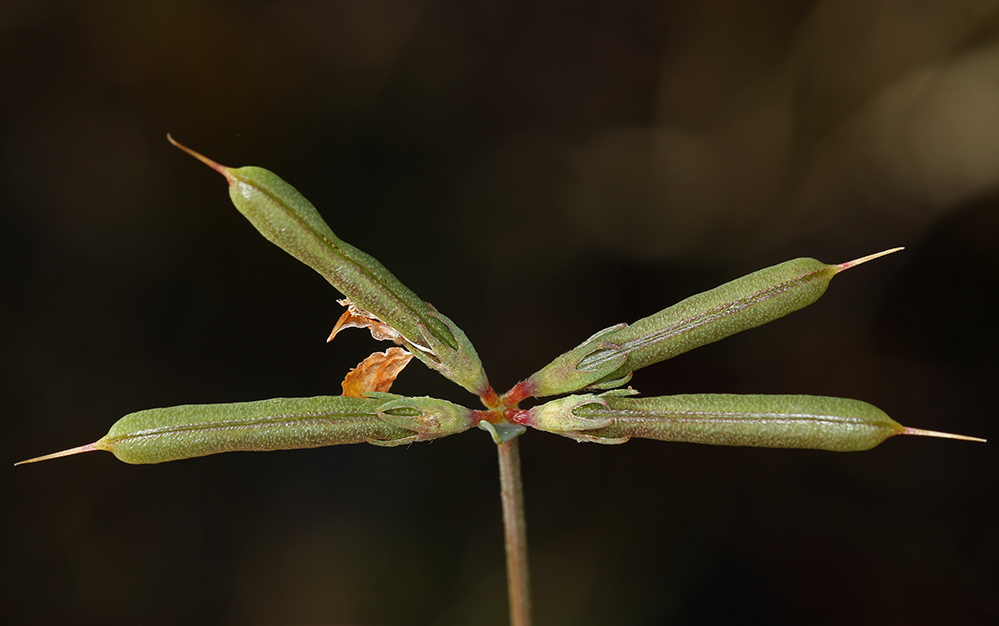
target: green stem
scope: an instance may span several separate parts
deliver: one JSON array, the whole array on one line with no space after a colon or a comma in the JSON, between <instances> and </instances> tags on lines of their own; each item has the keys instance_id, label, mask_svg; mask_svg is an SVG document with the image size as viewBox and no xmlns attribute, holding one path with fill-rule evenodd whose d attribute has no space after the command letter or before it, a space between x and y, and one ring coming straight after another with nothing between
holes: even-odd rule
<instances>
[{"instance_id":1,"label":"green stem","mask_svg":"<svg viewBox=\"0 0 999 626\"><path fill-rule=\"evenodd\" d=\"M506 552L507 570L511 626L530 626L530 600L526 525L519 453L519 438L515 438L498 446Z\"/></svg>"}]
</instances>

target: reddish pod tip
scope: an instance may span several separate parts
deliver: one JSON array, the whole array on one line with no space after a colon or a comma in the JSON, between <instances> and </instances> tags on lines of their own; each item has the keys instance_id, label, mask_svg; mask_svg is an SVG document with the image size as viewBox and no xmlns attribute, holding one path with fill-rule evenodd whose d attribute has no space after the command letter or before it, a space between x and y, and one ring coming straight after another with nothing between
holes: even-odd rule
<instances>
[{"instance_id":1,"label":"reddish pod tip","mask_svg":"<svg viewBox=\"0 0 999 626\"><path fill-rule=\"evenodd\" d=\"M168 132L167 139L171 144L202 162L226 177L227 181L232 182L232 178L229 173L229 168L220 164L185 146L177 141Z\"/></svg>"},{"instance_id":2,"label":"reddish pod tip","mask_svg":"<svg viewBox=\"0 0 999 626\"><path fill-rule=\"evenodd\" d=\"M93 451L102 450L103 448L98 447L96 442L78 447L29 459L15 463L14 466L43 461Z\"/></svg>"},{"instance_id":3,"label":"reddish pod tip","mask_svg":"<svg viewBox=\"0 0 999 626\"><path fill-rule=\"evenodd\" d=\"M844 271L880 257L900 251L905 249L903 247L897 247L869 255L843 263L837 265L838 268L837 273Z\"/></svg>"},{"instance_id":4,"label":"reddish pod tip","mask_svg":"<svg viewBox=\"0 0 999 626\"><path fill-rule=\"evenodd\" d=\"M987 439L948 433L940 432L906 427L900 434L952 439L985 443Z\"/></svg>"}]
</instances>

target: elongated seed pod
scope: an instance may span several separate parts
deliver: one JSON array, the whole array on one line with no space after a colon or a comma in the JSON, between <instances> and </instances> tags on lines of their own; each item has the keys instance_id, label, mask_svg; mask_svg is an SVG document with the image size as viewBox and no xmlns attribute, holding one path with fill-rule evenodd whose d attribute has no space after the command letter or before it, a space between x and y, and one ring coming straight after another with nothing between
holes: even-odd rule
<instances>
[{"instance_id":1,"label":"elongated seed pod","mask_svg":"<svg viewBox=\"0 0 999 626\"><path fill-rule=\"evenodd\" d=\"M828 265L811 258L794 259L750 274L689 298L630 325L621 325L602 331L573 350L564 354L525 381L525 386L531 395L540 397L575 391L591 385L596 388L609 388L622 385L629 380L633 371L667 359L692 349L774 320L815 302L825 291L832 277L843 270L902 248L897 248L838 265Z\"/></svg>"},{"instance_id":2,"label":"elongated seed pod","mask_svg":"<svg viewBox=\"0 0 999 626\"><path fill-rule=\"evenodd\" d=\"M633 437L717 445L816 449L836 451L860 451L872 448L890 437L901 434L932 436L977 441L985 441L980 439L903 427L873 405L858 400L804 395L762 395L694 394L643 398L607 395L570 396L531 409L524 421L538 428L584 441L617 444Z\"/></svg>"},{"instance_id":3,"label":"elongated seed pod","mask_svg":"<svg viewBox=\"0 0 999 626\"><path fill-rule=\"evenodd\" d=\"M366 442L382 445L394 445L439 437L471 427L471 411L444 401L427 403L418 398L407 404L402 397L380 394L375 398L353 398L341 396L324 396L309 398L279 399L227 404L189 405L139 411L125 416L113 425L107 435L92 444L22 462L27 463L95 450L110 451L123 462L135 464L155 463L233 451L264 451L305 448ZM392 415L393 409L409 409L407 415L420 428L409 428L407 422ZM466 423L459 423L461 414L467 414ZM432 430L424 424L439 425L445 425ZM384 407L391 412L387 415L381 414Z\"/></svg>"},{"instance_id":4,"label":"elongated seed pod","mask_svg":"<svg viewBox=\"0 0 999 626\"><path fill-rule=\"evenodd\" d=\"M171 143L219 172L227 179L232 202L263 236L315 270L340 291L357 307L373 315L399 332L410 351L428 365L477 395L485 395L489 385L477 354L467 337L456 325L418 297L374 258L338 238L319 214L315 207L292 186L270 171L257 167L228 168L180 144L168 136Z\"/></svg>"}]
</instances>

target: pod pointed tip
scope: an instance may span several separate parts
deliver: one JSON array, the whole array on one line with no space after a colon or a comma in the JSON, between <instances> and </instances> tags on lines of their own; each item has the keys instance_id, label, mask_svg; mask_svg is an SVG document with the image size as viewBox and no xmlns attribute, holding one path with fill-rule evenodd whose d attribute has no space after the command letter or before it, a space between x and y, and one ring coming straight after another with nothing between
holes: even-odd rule
<instances>
[{"instance_id":1,"label":"pod pointed tip","mask_svg":"<svg viewBox=\"0 0 999 626\"><path fill-rule=\"evenodd\" d=\"M167 133L167 140L174 146L197 159L223 175L229 182L233 181L229 172L230 168L226 167L182 144L174 139L170 133Z\"/></svg>"},{"instance_id":2,"label":"pod pointed tip","mask_svg":"<svg viewBox=\"0 0 999 626\"><path fill-rule=\"evenodd\" d=\"M843 263L836 265L837 268L836 273L838 273L857 266L872 260L900 251L905 249L903 247L896 247L869 255Z\"/></svg>"},{"instance_id":3,"label":"pod pointed tip","mask_svg":"<svg viewBox=\"0 0 999 626\"><path fill-rule=\"evenodd\" d=\"M928 437L943 438L967 441L986 443L987 439L948 433L905 427L900 434L907 435L924 436Z\"/></svg>"},{"instance_id":4,"label":"pod pointed tip","mask_svg":"<svg viewBox=\"0 0 999 626\"><path fill-rule=\"evenodd\" d=\"M25 460L15 463L14 466L44 461L62 457L74 455L104 449L98 446L98 442L93 443L65 450Z\"/></svg>"}]
</instances>

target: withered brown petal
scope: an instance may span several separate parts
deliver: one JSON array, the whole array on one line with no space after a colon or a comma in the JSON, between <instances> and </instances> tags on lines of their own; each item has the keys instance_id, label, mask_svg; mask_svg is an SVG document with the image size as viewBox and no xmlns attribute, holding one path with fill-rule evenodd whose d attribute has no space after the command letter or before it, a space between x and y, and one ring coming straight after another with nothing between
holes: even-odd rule
<instances>
[{"instance_id":1,"label":"withered brown petal","mask_svg":"<svg viewBox=\"0 0 999 626\"><path fill-rule=\"evenodd\" d=\"M357 307L348 299L337 301L348 308L338 320L326 342L332 341L339 332L347 328L368 328L373 338L380 341L391 341L399 343L400 334L397 330L366 311Z\"/></svg>"},{"instance_id":2,"label":"withered brown petal","mask_svg":"<svg viewBox=\"0 0 999 626\"><path fill-rule=\"evenodd\" d=\"M413 354L400 347L392 347L383 352L374 352L356 367L348 372L342 383L343 396L361 398L368 392L388 392L396 378L413 357Z\"/></svg>"}]
</instances>

